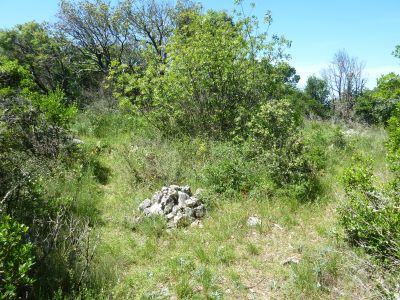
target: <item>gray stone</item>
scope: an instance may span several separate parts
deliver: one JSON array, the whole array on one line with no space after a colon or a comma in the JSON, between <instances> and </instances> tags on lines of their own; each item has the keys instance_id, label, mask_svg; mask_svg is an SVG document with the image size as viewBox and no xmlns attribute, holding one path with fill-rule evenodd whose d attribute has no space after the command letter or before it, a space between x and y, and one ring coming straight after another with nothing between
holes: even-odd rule
<instances>
[{"instance_id":1,"label":"gray stone","mask_svg":"<svg viewBox=\"0 0 400 300\"><path fill-rule=\"evenodd\" d=\"M202 204L194 208L194 215L196 218L200 218L204 217L204 216L206 212L205 206Z\"/></svg>"},{"instance_id":2,"label":"gray stone","mask_svg":"<svg viewBox=\"0 0 400 300\"><path fill-rule=\"evenodd\" d=\"M139 210L143 211L145 209L151 206L152 202L150 199L145 199L139 206Z\"/></svg>"},{"instance_id":3,"label":"gray stone","mask_svg":"<svg viewBox=\"0 0 400 300\"><path fill-rule=\"evenodd\" d=\"M161 204L157 203L156 203L151 206L145 209L144 212L147 215L162 215L163 213L162 207Z\"/></svg>"},{"instance_id":4,"label":"gray stone","mask_svg":"<svg viewBox=\"0 0 400 300\"><path fill-rule=\"evenodd\" d=\"M189 186L183 186L180 188L181 192L182 192L188 195L189 197L192 196L191 190Z\"/></svg>"},{"instance_id":5,"label":"gray stone","mask_svg":"<svg viewBox=\"0 0 400 300\"><path fill-rule=\"evenodd\" d=\"M154 203L159 203L161 200L163 196L162 192L159 191L157 192L153 195L151 200L153 204Z\"/></svg>"},{"instance_id":6,"label":"gray stone","mask_svg":"<svg viewBox=\"0 0 400 300\"><path fill-rule=\"evenodd\" d=\"M253 226L261 225L261 219L255 216L252 216L248 218L247 222L248 226L255 227Z\"/></svg>"},{"instance_id":7,"label":"gray stone","mask_svg":"<svg viewBox=\"0 0 400 300\"><path fill-rule=\"evenodd\" d=\"M193 209L189 207L185 207L184 210L184 215L191 217L193 216Z\"/></svg>"},{"instance_id":8,"label":"gray stone","mask_svg":"<svg viewBox=\"0 0 400 300\"><path fill-rule=\"evenodd\" d=\"M179 191L178 194L178 202L181 206L185 205L185 201L189 199L190 197L189 195L183 192Z\"/></svg>"},{"instance_id":9,"label":"gray stone","mask_svg":"<svg viewBox=\"0 0 400 300\"><path fill-rule=\"evenodd\" d=\"M294 256L292 257L290 257L284 260L282 263L283 266L291 265L295 265L299 263L300 261L300 259L298 257Z\"/></svg>"},{"instance_id":10,"label":"gray stone","mask_svg":"<svg viewBox=\"0 0 400 300\"><path fill-rule=\"evenodd\" d=\"M73 138L71 142L73 145L85 144L83 143L85 142L77 138Z\"/></svg>"},{"instance_id":11,"label":"gray stone","mask_svg":"<svg viewBox=\"0 0 400 300\"><path fill-rule=\"evenodd\" d=\"M194 197L192 197L190 198L185 201L185 205L189 207L193 207L197 205L199 201L198 198Z\"/></svg>"},{"instance_id":12,"label":"gray stone","mask_svg":"<svg viewBox=\"0 0 400 300\"><path fill-rule=\"evenodd\" d=\"M180 187L177 185L170 185L169 188L173 190L178 191L180 190Z\"/></svg>"},{"instance_id":13,"label":"gray stone","mask_svg":"<svg viewBox=\"0 0 400 300\"><path fill-rule=\"evenodd\" d=\"M171 203L167 203L163 209L164 213L164 214L168 214L171 213L174 206L174 204L170 202Z\"/></svg>"},{"instance_id":14,"label":"gray stone","mask_svg":"<svg viewBox=\"0 0 400 300\"><path fill-rule=\"evenodd\" d=\"M167 213L166 218L168 221L173 219L175 217L175 213L172 212L168 214Z\"/></svg>"},{"instance_id":15,"label":"gray stone","mask_svg":"<svg viewBox=\"0 0 400 300\"><path fill-rule=\"evenodd\" d=\"M178 193L180 192L174 191L170 192L172 193L167 194L166 199L166 203L171 203L176 204L178 201Z\"/></svg>"}]
</instances>

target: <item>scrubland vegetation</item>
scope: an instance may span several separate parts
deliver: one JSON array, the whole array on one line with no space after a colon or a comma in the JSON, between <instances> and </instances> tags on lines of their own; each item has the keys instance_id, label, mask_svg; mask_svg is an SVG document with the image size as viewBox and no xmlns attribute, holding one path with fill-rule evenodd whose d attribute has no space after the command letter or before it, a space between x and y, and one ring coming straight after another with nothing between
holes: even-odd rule
<instances>
[{"instance_id":1,"label":"scrubland vegetation","mask_svg":"<svg viewBox=\"0 0 400 300\"><path fill-rule=\"evenodd\" d=\"M342 50L338 52L322 78L310 76L304 89L297 88L299 78L286 53L291 41L268 32L273 17L268 11L263 24L243 13L243 3L238 0L235 12L206 11L196 4L181 0L175 5L159 1L123 1L114 7L104 0L74 2L62 0L56 24L26 23L0 32L0 299L396 299L399 295L400 225L400 75L392 73L383 75L372 90L366 90L362 64ZM168 229L164 218L137 219L139 202L169 183L202 188L201 199L208 210L201 226ZM256 216L262 222L254 227L247 224L249 216ZM399 45L393 54L400 58Z\"/></svg>"}]
</instances>

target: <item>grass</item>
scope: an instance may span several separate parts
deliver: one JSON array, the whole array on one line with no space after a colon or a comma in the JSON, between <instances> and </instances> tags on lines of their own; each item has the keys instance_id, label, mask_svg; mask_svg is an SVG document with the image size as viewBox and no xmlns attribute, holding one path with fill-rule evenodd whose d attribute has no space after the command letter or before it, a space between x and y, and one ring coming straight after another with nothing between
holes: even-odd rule
<instances>
[{"instance_id":1,"label":"grass","mask_svg":"<svg viewBox=\"0 0 400 300\"><path fill-rule=\"evenodd\" d=\"M268 179L262 176L262 168L253 170L261 182L248 193L230 192L221 195L208 191L204 197L209 211L203 222L203 227L166 230L163 219L150 219L140 223L136 222L138 204L164 185L171 183L189 185L194 189L204 187L204 170L219 159L212 153L228 146L218 141L163 138L157 131L147 127L137 120L123 118L113 115L109 118L84 115L76 126L76 130L87 144L98 145L101 179L99 183L102 192L97 204L102 224L97 230L101 237L91 278L116 299L280 299L285 298L322 299L346 299L375 297L374 283L369 276L367 263L343 242L343 233L336 220L336 209L343 199L343 191L339 178L355 151L360 151L375 158L374 172L383 179L387 177L383 143L386 137L384 130L355 128L351 136L342 133L345 129L321 122L308 122L305 127L305 134L311 141L322 140L320 147L327 147L327 157L325 170L320 177L322 192L314 202L301 203L273 187ZM248 217L257 214L262 220L262 226L249 227L246 222ZM299 263L283 263L294 256ZM103 271L107 274L107 285L101 275Z\"/></svg>"}]
</instances>

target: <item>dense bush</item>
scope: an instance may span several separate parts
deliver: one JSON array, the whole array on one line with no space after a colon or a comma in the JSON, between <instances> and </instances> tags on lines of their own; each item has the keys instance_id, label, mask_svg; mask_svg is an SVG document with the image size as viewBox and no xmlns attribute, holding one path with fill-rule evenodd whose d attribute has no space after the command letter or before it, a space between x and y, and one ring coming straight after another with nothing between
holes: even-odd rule
<instances>
[{"instance_id":1,"label":"dense bush","mask_svg":"<svg viewBox=\"0 0 400 300\"><path fill-rule=\"evenodd\" d=\"M358 97L356 102L355 109L356 116L358 116L363 121L369 124L373 124L377 125L382 124L386 125L391 115L400 99L400 76L393 73L389 73L379 78L377 82L377 86L374 90L365 92L362 96Z\"/></svg>"},{"instance_id":2,"label":"dense bush","mask_svg":"<svg viewBox=\"0 0 400 300\"><path fill-rule=\"evenodd\" d=\"M21 225L29 238L31 250L36 262L29 273L35 280L32 288L24 291L29 296L39 298L51 298L54 292L60 289L66 292L81 289L89 272L94 242L90 239L90 225L96 223L96 216L93 204L97 190L95 181L96 175L104 182L104 175L99 173L100 168L95 157L80 144L75 142L68 127L72 116L59 101L61 92L54 92L59 93L40 97L41 102L36 105L32 101L20 98L2 99L0 103L0 151L0 188L1 206L0 217L10 216ZM17 296L23 291L17 290ZM81 190L84 184L86 189ZM30 263L27 257L26 264Z\"/></svg>"},{"instance_id":3,"label":"dense bush","mask_svg":"<svg viewBox=\"0 0 400 300\"><path fill-rule=\"evenodd\" d=\"M388 147L389 153L389 157L391 161L391 168L395 172L397 181L400 185L400 103L398 103L388 123L389 138Z\"/></svg>"},{"instance_id":4,"label":"dense bush","mask_svg":"<svg viewBox=\"0 0 400 300\"><path fill-rule=\"evenodd\" d=\"M317 175L318 173L318 165L314 159L318 159L316 155L314 158L308 155L309 150L300 131L300 126L302 122L302 115L289 100L274 100L262 104L253 116L246 126L247 136L244 143L250 155L259 155L260 162L262 161L267 167L271 178L279 186L293 187L296 197L312 199L317 189L318 185Z\"/></svg>"},{"instance_id":5,"label":"dense bush","mask_svg":"<svg viewBox=\"0 0 400 300\"><path fill-rule=\"evenodd\" d=\"M7 215L3 216L0 213L0 299L15 299L18 291L22 291L26 287L32 285L33 281L29 273L31 268L34 263L34 259L32 253L32 244L27 241L27 233L28 229L25 225L20 224Z\"/></svg>"},{"instance_id":6,"label":"dense bush","mask_svg":"<svg viewBox=\"0 0 400 300\"><path fill-rule=\"evenodd\" d=\"M393 263L397 264L400 259L400 213L399 209L400 199L398 191L389 186L385 188L379 188L374 185L373 180L373 175L370 162L358 156L354 161L352 166L345 171L343 178L345 185L347 200L340 212L340 220L345 229L349 242L354 245L361 247L374 256L387 263Z\"/></svg>"}]
</instances>

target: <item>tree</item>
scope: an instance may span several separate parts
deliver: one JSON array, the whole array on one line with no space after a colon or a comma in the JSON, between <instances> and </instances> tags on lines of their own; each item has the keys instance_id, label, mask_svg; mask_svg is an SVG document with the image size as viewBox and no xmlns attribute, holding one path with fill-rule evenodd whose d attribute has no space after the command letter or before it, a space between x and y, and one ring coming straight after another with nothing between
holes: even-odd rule
<instances>
[{"instance_id":1,"label":"tree","mask_svg":"<svg viewBox=\"0 0 400 300\"><path fill-rule=\"evenodd\" d=\"M96 0L92 2L88 0L83 0L77 3L67 0L62 0L60 3L58 29L67 35L78 48L86 58L94 64L100 72L107 75L113 60L121 61L129 47L129 26L122 12L122 6L112 7L109 1L101 0Z\"/></svg>"},{"instance_id":2,"label":"tree","mask_svg":"<svg viewBox=\"0 0 400 300\"><path fill-rule=\"evenodd\" d=\"M11 29L0 31L0 66L5 73L6 65L10 73L11 61L30 74L24 78L32 77L35 87L30 87L31 91L37 91L43 94L47 94L59 88L63 89L68 97L65 100L69 102L75 101L82 97L85 87L95 84L94 76L92 71L88 72L86 68L87 64L76 46L69 42L63 35L58 32L53 31L51 26L34 22L18 25ZM10 81L11 77L6 78L0 75L0 81L6 80ZM27 84L26 80L20 83ZM0 86L7 83L1 82ZM9 87L13 86L9 81ZM17 88L21 90L23 86Z\"/></svg>"},{"instance_id":3,"label":"tree","mask_svg":"<svg viewBox=\"0 0 400 300\"><path fill-rule=\"evenodd\" d=\"M335 111L344 117L348 118L351 117L356 98L361 95L365 88L366 80L363 75L364 64L354 57L350 57L345 50L340 50L334 55L333 60L329 66L328 69L324 70L323 75L324 79L328 82L332 97L332 106Z\"/></svg>"},{"instance_id":4,"label":"tree","mask_svg":"<svg viewBox=\"0 0 400 300\"><path fill-rule=\"evenodd\" d=\"M129 25L130 33L134 41L138 43L143 43L151 46L162 62L165 62L166 56L165 47L175 28L175 18L177 10L169 2L152 0L141 1L133 0L125 0L122 5L125 13L126 19Z\"/></svg>"},{"instance_id":5,"label":"tree","mask_svg":"<svg viewBox=\"0 0 400 300\"><path fill-rule=\"evenodd\" d=\"M355 108L356 115L357 115L364 121L369 124L382 124L386 125L396 105L400 100L400 76L394 73L390 73L380 77L377 81L377 87L371 91L366 91L361 97L357 98Z\"/></svg>"},{"instance_id":6,"label":"tree","mask_svg":"<svg viewBox=\"0 0 400 300\"><path fill-rule=\"evenodd\" d=\"M305 107L306 113L311 117L315 115L319 117L326 117L328 113L329 103L329 90L328 83L323 79L319 78L312 74L307 80L303 95L305 103Z\"/></svg>"},{"instance_id":7,"label":"tree","mask_svg":"<svg viewBox=\"0 0 400 300\"><path fill-rule=\"evenodd\" d=\"M318 102L323 105L327 105L328 103L329 90L327 81L323 79L318 78L314 74L307 79L306 85L304 90L307 95Z\"/></svg>"},{"instance_id":8,"label":"tree","mask_svg":"<svg viewBox=\"0 0 400 300\"><path fill-rule=\"evenodd\" d=\"M49 29L47 25L34 22L18 25L9 30L4 30L0 32L0 48L1 54L11 60L16 61L23 67L30 71L34 81L42 92L46 93L60 86L67 89L68 81L68 77L67 64L65 59L65 50L61 42L50 35Z\"/></svg>"}]
</instances>

